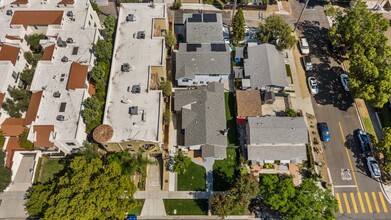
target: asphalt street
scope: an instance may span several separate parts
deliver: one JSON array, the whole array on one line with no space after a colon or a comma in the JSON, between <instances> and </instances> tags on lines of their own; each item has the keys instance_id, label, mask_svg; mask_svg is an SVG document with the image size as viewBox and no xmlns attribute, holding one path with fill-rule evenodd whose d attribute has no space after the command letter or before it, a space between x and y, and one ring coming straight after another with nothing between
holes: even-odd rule
<instances>
[{"instance_id":1,"label":"asphalt street","mask_svg":"<svg viewBox=\"0 0 391 220\"><path fill-rule=\"evenodd\" d=\"M353 134L353 131L361 127L357 111L350 93L343 90L339 77L343 70L340 63L335 60L335 55L330 52L327 39L329 24L327 19L324 14L322 5L317 5L316 1L310 0L308 7L304 12L301 22L298 26L299 35L307 38L310 45L310 49L311 59L314 66L314 71L306 73L307 77L311 76L315 76L318 81L319 87L319 94L313 96L312 99L314 109L318 122L326 122L329 128L331 139L328 143L324 143L326 158L334 187L334 192L336 197L339 202L339 207L336 215L337 219L391 219L391 207L381 189L380 183L371 178L366 165L366 161L360 153L358 143ZM294 24L299 16L301 10L305 4L297 1L291 1L292 15L286 18L290 24Z\"/></svg>"}]
</instances>

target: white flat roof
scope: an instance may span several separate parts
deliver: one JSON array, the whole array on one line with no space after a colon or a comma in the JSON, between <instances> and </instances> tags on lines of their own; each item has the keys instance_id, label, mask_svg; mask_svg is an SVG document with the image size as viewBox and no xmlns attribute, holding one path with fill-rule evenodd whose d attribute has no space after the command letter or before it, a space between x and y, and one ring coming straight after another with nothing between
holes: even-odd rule
<instances>
[{"instance_id":1,"label":"white flat roof","mask_svg":"<svg viewBox=\"0 0 391 220\"><path fill-rule=\"evenodd\" d=\"M11 72L10 74L10 70L12 67L12 63L8 61L0 61L0 93L5 93L7 92L9 79Z\"/></svg>"},{"instance_id":2,"label":"white flat roof","mask_svg":"<svg viewBox=\"0 0 391 220\"><path fill-rule=\"evenodd\" d=\"M130 4L121 4L119 16L119 24L117 28L110 78L104 115L104 123L112 126L114 131L113 136L110 142L121 142L126 140L135 139L150 141L160 141L159 134L161 120L161 90L149 90L150 66L163 66L163 53L165 53L164 37L152 37L153 30L152 23L153 18L166 18L166 7L164 3L156 3L154 8L146 3L132 3ZM140 93L134 94L127 90L134 85L140 85L141 89ZM129 63L132 69L130 72L121 72L121 66L125 63ZM129 108L137 105L139 114L137 115L129 115ZM126 17L130 14L136 15L136 21L126 22ZM145 39L138 39L135 37L139 31L145 31Z\"/></svg>"}]
</instances>

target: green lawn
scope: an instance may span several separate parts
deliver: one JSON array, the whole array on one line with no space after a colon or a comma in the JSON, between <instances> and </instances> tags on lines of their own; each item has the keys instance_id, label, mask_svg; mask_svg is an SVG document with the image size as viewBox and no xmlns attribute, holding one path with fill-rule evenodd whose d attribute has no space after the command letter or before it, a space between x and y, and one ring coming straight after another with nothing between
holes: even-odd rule
<instances>
[{"instance_id":1,"label":"green lawn","mask_svg":"<svg viewBox=\"0 0 391 220\"><path fill-rule=\"evenodd\" d=\"M204 199L192 200L194 199L163 199L164 203L166 212L168 215L207 215L208 211L208 200ZM174 210L176 210L176 213L174 214Z\"/></svg>"},{"instance_id":2,"label":"green lawn","mask_svg":"<svg viewBox=\"0 0 391 220\"><path fill-rule=\"evenodd\" d=\"M145 200L143 199L137 199L135 200L139 202L139 205L133 209L129 210L128 212L129 214L133 214L137 216L140 216L141 214L141 213L144 203Z\"/></svg>"},{"instance_id":3,"label":"green lawn","mask_svg":"<svg viewBox=\"0 0 391 220\"><path fill-rule=\"evenodd\" d=\"M370 118L366 117L363 117L363 120L365 128L368 133L372 134L375 139L377 140L375 131L371 121Z\"/></svg>"},{"instance_id":4,"label":"green lawn","mask_svg":"<svg viewBox=\"0 0 391 220\"><path fill-rule=\"evenodd\" d=\"M62 161L61 160L53 159L48 159L44 158L42 161L42 168L39 175L38 181L43 183L48 181L53 178L54 174L56 174L60 172L64 168L64 164L60 162Z\"/></svg>"},{"instance_id":5,"label":"green lawn","mask_svg":"<svg viewBox=\"0 0 391 220\"><path fill-rule=\"evenodd\" d=\"M226 112L227 128L229 129L228 134L228 146L234 146L238 145L239 141L238 140L238 135L236 121L236 110L235 112L236 105L236 101L233 93L225 93L225 106Z\"/></svg>"},{"instance_id":6,"label":"green lawn","mask_svg":"<svg viewBox=\"0 0 391 220\"><path fill-rule=\"evenodd\" d=\"M227 158L223 160L216 160L213 166L213 185L214 191L225 191L229 189L234 178L236 165L237 161L237 154L235 149L227 149Z\"/></svg>"},{"instance_id":7,"label":"green lawn","mask_svg":"<svg viewBox=\"0 0 391 220\"><path fill-rule=\"evenodd\" d=\"M192 162L189 166L185 174L178 174L178 176L177 187L178 191L205 191L206 189L206 172L205 168L196 164Z\"/></svg>"}]
</instances>

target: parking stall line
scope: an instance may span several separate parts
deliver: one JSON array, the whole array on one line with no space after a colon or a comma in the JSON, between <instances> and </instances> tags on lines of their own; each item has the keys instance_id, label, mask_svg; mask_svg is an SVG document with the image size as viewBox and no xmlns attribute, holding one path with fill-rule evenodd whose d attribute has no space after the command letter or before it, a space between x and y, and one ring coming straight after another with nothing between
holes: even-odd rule
<instances>
[{"instance_id":1,"label":"parking stall line","mask_svg":"<svg viewBox=\"0 0 391 220\"><path fill-rule=\"evenodd\" d=\"M352 213L351 212L350 206L348 201L346 193L342 193L343 195L345 206L348 214Z\"/></svg>"},{"instance_id":2,"label":"parking stall line","mask_svg":"<svg viewBox=\"0 0 391 220\"><path fill-rule=\"evenodd\" d=\"M375 192L372 192L372 197L374 201L375 209L376 207L376 212L379 213L380 212L380 208L378 204Z\"/></svg>"},{"instance_id":3,"label":"parking stall line","mask_svg":"<svg viewBox=\"0 0 391 220\"><path fill-rule=\"evenodd\" d=\"M362 213L366 213L365 207L362 199L360 191L359 193L358 191L357 195L359 202L361 210Z\"/></svg>"},{"instance_id":4,"label":"parking stall line","mask_svg":"<svg viewBox=\"0 0 391 220\"><path fill-rule=\"evenodd\" d=\"M343 211L343 210L341 202L339 193L335 193L335 196L337 200L338 204L339 211L342 215Z\"/></svg>"},{"instance_id":5,"label":"parking stall line","mask_svg":"<svg viewBox=\"0 0 391 220\"><path fill-rule=\"evenodd\" d=\"M367 192L364 192L365 199L368 207L369 212L372 213L373 213L372 207L370 202L369 197Z\"/></svg>"},{"instance_id":6,"label":"parking stall line","mask_svg":"<svg viewBox=\"0 0 391 220\"><path fill-rule=\"evenodd\" d=\"M378 192L379 194L379 198L381 202L383 209L383 210L386 214L388 211L387 206L384 199L382 192Z\"/></svg>"},{"instance_id":7,"label":"parking stall line","mask_svg":"<svg viewBox=\"0 0 391 220\"><path fill-rule=\"evenodd\" d=\"M354 195L354 193L352 192L350 192L350 196L352 201L353 207L355 213L358 213L358 210Z\"/></svg>"}]
</instances>

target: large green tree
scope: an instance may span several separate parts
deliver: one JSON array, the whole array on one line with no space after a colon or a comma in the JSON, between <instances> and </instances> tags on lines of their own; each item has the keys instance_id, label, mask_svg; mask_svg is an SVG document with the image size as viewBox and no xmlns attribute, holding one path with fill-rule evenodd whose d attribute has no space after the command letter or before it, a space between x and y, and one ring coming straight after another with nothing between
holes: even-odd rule
<instances>
[{"instance_id":1,"label":"large green tree","mask_svg":"<svg viewBox=\"0 0 391 220\"><path fill-rule=\"evenodd\" d=\"M94 52L98 58L98 61L101 61L105 62L111 60L112 52L113 47L111 42L107 42L104 40L100 40L102 39L98 40L96 44L93 45L93 48Z\"/></svg>"},{"instance_id":2,"label":"large green tree","mask_svg":"<svg viewBox=\"0 0 391 220\"><path fill-rule=\"evenodd\" d=\"M7 111L8 114L12 117L18 118L22 117L22 113L26 111L27 111L29 103L31 97L31 93L27 90L23 89L13 89L9 91L11 98L7 98L5 102L3 104L3 109Z\"/></svg>"},{"instance_id":3,"label":"large green tree","mask_svg":"<svg viewBox=\"0 0 391 220\"><path fill-rule=\"evenodd\" d=\"M43 34L31 34L33 35L28 35L26 38L27 42L30 46L31 51L35 54L38 54L42 52L42 47L39 42L40 40L45 38L45 35Z\"/></svg>"},{"instance_id":4,"label":"large green tree","mask_svg":"<svg viewBox=\"0 0 391 220\"><path fill-rule=\"evenodd\" d=\"M0 151L0 162L1 160L0 167L0 193L2 193L8 186L11 182L11 174L12 174L10 169L9 169L4 166L4 162L6 154L6 152L4 151ZM0 144L0 147L2 147L2 144Z\"/></svg>"},{"instance_id":5,"label":"large green tree","mask_svg":"<svg viewBox=\"0 0 391 220\"><path fill-rule=\"evenodd\" d=\"M184 155L185 154L181 151L177 151L179 152L175 155L174 160L175 161L174 164L173 170L179 174L181 174L185 173L191 162L191 160L188 156Z\"/></svg>"},{"instance_id":6,"label":"large green tree","mask_svg":"<svg viewBox=\"0 0 391 220\"><path fill-rule=\"evenodd\" d=\"M109 41L113 41L111 40L114 39L115 35L117 20L118 19L114 16L109 16L105 18L104 23L105 30L109 39Z\"/></svg>"},{"instance_id":7,"label":"large green tree","mask_svg":"<svg viewBox=\"0 0 391 220\"><path fill-rule=\"evenodd\" d=\"M292 47L296 44L296 40L294 36L292 34L292 30L291 28L280 16L276 15L271 15L265 19L265 23L259 23L259 27L260 31L258 35L259 40L263 42L264 43L268 43L276 45L279 48L283 49L287 49Z\"/></svg>"},{"instance_id":8,"label":"large green tree","mask_svg":"<svg viewBox=\"0 0 391 220\"><path fill-rule=\"evenodd\" d=\"M34 68L28 69L27 68L23 70L20 76L21 76L21 80L27 84L27 85L31 85L34 76L35 70Z\"/></svg>"},{"instance_id":9,"label":"large green tree","mask_svg":"<svg viewBox=\"0 0 391 220\"><path fill-rule=\"evenodd\" d=\"M26 206L29 215L45 219L124 219L127 212L136 207L137 203L132 197L136 189L133 183L126 177L121 174L121 167L116 163L111 163L105 166L100 158L94 158L89 161L84 157L77 156L70 164L67 168L64 175L49 182L37 184L28 192Z\"/></svg>"},{"instance_id":10,"label":"large green tree","mask_svg":"<svg viewBox=\"0 0 391 220\"><path fill-rule=\"evenodd\" d=\"M103 68L100 66L94 66L92 70L91 71L91 77L96 81L94 82L101 83L105 83L105 82L107 78L107 73L104 68Z\"/></svg>"},{"instance_id":11,"label":"large green tree","mask_svg":"<svg viewBox=\"0 0 391 220\"><path fill-rule=\"evenodd\" d=\"M217 215L221 218L223 219L231 213L235 204L234 205L235 202L233 196L228 192L218 192L214 194L212 199L210 201L212 209L212 213L215 215Z\"/></svg>"},{"instance_id":12,"label":"large green tree","mask_svg":"<svg viewBox=\"0 0 391 220\"><path fill-rule=\"evenodd\" d=\"M108 162L110 163L115 162L119 164L121 166L122 172L125 175L133 175L137 173L141 174L145 174L147 165L153 163L153 162L149 160L140 153L138 154L131 154L128 152L118 152L113 154L109 154L107 157Z\"/></svg>"},{"instance_id":13,"label":"large green tree","mask_svg":"<svg viewBox=\"0 0 391 220\"><path fill-rule=\"evenodd\" d=\"M237 43L245 39L245 20L243 12L241 8L236 12L232 22L233 35L232 37L234 42Z\"/></svg>"},{"instance_id":14,"label":"large green tree","mask_svg":"<svg viewBox=\"0 0 391 220\"><path fill-rule=\"evenodd\" d=\"M177 43L177 39L174 31L169 30L166 34L165 37L165 41L168 47L172 47L176 45Z\"/></svg>"},{"instance_id":15,"label":"large green tree","mask_svg":"<svg viewBox=\"0 0 391 220\"><path fill-rule=\"evenodd\" d=\"M391 171L391 129L390 127L387 127L383 128L383 136L376 145L375 150L376 153L381 155L383 159L380 161L382 161L381 166L383 171L385 171L385 173L390 173Z\"/></svg>"}]
</instances>

